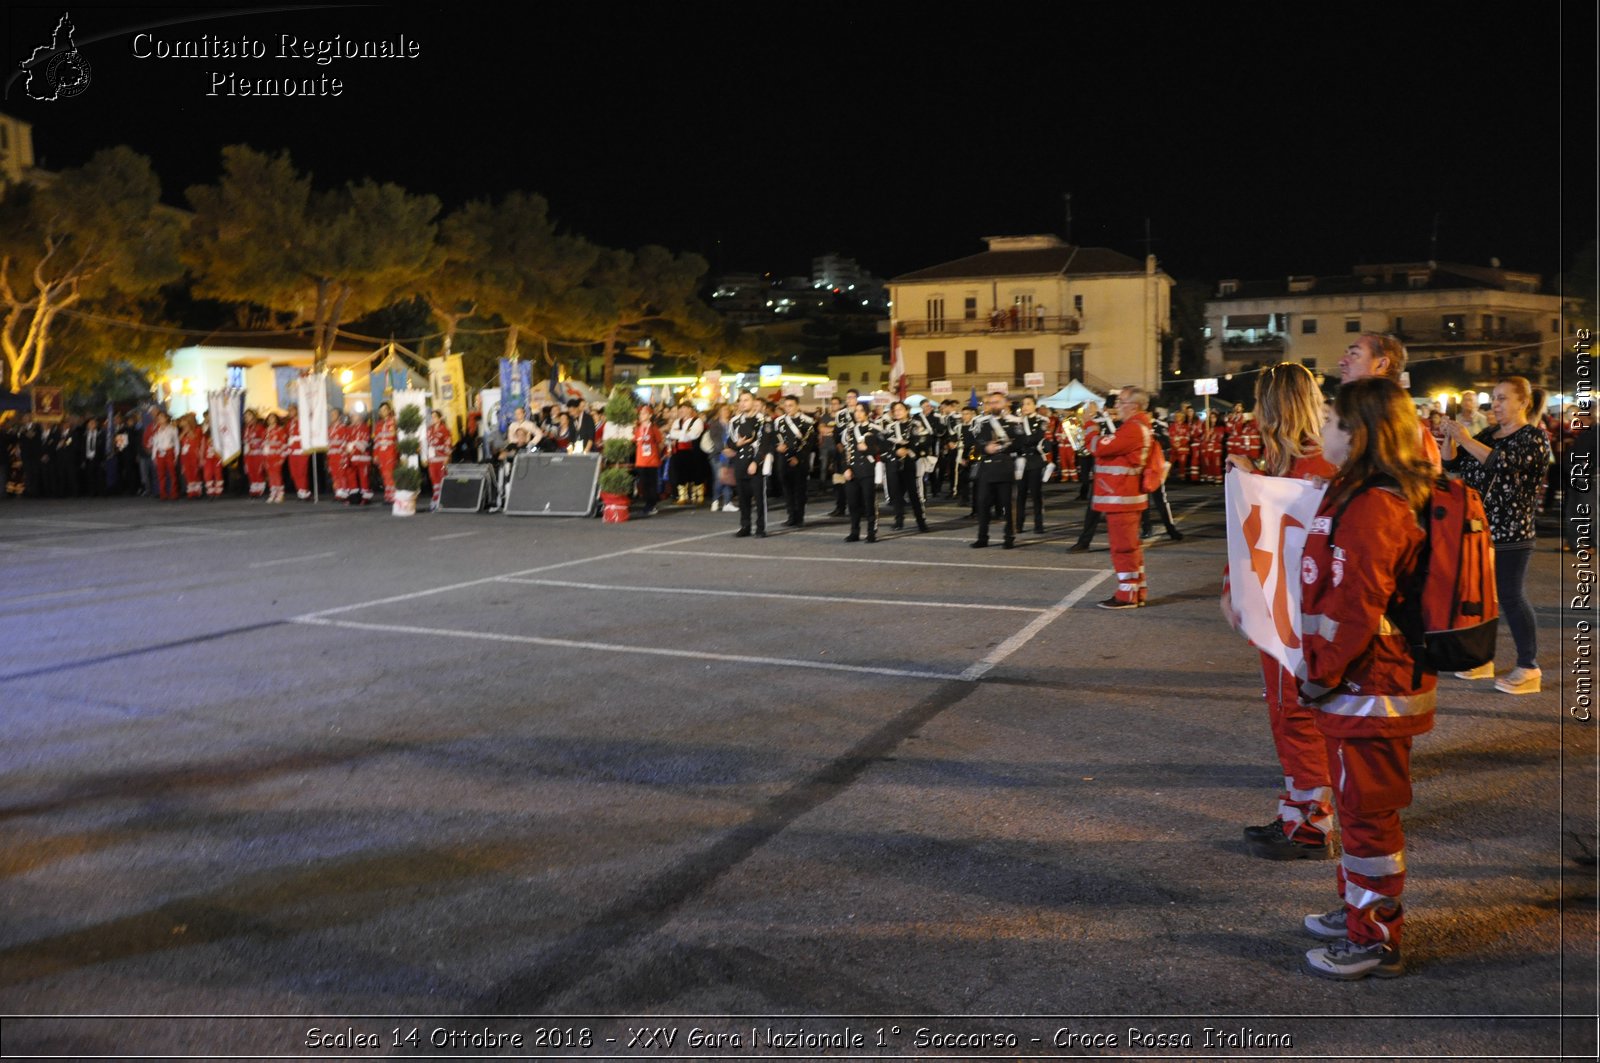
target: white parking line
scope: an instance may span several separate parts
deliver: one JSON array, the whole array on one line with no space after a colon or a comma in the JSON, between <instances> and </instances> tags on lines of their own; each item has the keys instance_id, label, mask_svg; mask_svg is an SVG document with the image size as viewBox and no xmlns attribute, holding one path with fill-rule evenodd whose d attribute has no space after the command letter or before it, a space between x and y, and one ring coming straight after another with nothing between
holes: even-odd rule
<instances>
[{"instance_id":1,"label":"white parking line","mask_svg":"<svg viewBox=\"0 0 1600 1063\"><path fill-rule=\"evenodd\" d=\"M1085 581L1059 602L1002 643L983 659L963 671L960 678L969 681L976 681L1022 647L1053 621L1083 598L1087 593L1111 575L1110 570L1102 570Z\"/></svg>"},{"instance_id":2,"label":"white parking line","mask_svg":"<svg viewBox=\"0 0 1600 1063\"><path fill-rule=\"evenodd\" d=\"M429 541L441 541L477 535L479 531L466 531L460 532L428 537Z\"/></svg>"},{"instance_id":3,"label":"white parking line","mask_svg":"<svg viewBox=\"0 0 1600 1063\"><path fill-rule=\"evenodd\" d=\"M490 583L509 577L528 576L547 571L640 553L653 549L653 543L633 548L575 559L508 573L502 573L438 587L313 612L292 619L299 621L311 621L319 618L385 604L395 603ZM726 531L717 531L668 541L662 545L685 543L726 535Z\"/></svg>"},{"instance_id":4,"label":"white parking line","mask_svg":"<svg viewBox=\"0 0 1600 1063\"><path fill-rule=\"evenodd\" d=\"M828 563L858 563L892 565L908 565L922 567L954 567L999 570L1018 570L1060 573L1065 572L1097 572L1102 570L1097 569L1043 566L920 561L872 558L845 558L833 557L689 551L647 548L645 552L653 554L753 561L767 563L778 561L804 561ZM712 534L727 535L726 531Z\"/></svg>"},{"instance_id":5,"label":"white parking line","mask_svg":"<svg viewBox=\"0 0 1600 1063\"><path fill-rule=\"evenodd\" d=\"M791 667L942 681L963 680L961 674L845 664L810 660L740 655L528 636L496 632L480 632L326 619L311 615L295 618L295 622L371 631L504 642L567 649L589 649L615 653L623 653L753 665Z\"/></svg>"},{"instance_id":6,"label":"white parking line","mask_svg":"<svg viewBox=\"0 0 1600 1063\"><path fill-rule=\"evenodd\" d=\"M995 604L925 601L898 599L867 598L690 588L613 585L570 581L501 577L500 582L581 589L587 590L717 596L867 605L904 606L923 608L939 608L1044 613L1047 608Z\"/></svg>"},{"instance_id":7,"label":"white parking line","mask_svg":"<svg viewBox=\"0 0 1600 1063\"><path fill-rule=\"evenodd\" d=\"M325 552L317 554L255 562L248 565L252 569L302 561L307 561L333 557L337 556L336 552Z\"/></svg>"}]
</instances>

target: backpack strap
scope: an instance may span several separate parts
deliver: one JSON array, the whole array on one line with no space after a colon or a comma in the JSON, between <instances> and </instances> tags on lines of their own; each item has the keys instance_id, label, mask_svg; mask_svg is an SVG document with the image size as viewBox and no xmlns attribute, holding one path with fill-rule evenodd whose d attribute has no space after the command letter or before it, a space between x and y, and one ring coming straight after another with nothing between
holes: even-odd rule
<instances>
[{"instance_id":1,"label":"backpack strap","mask_svg":"<svg viewBox=\"0 0 1600 1063\"><path fill-rule=\"evenodd\" d=\"M1405 637L1414 657L1413 688L1419 686L1422 680L1427 656L1426 630L1422 613L1422 600L1431 562L1431 526L1437 491L1449 490L1449 481L1442 475L1435 479L1429 499L1422 513L1420 523L1424 536L1417 559L1409 578L1403 583L1397 582L1396 592L1385 613Z\"/></svg>"}]
</instances>

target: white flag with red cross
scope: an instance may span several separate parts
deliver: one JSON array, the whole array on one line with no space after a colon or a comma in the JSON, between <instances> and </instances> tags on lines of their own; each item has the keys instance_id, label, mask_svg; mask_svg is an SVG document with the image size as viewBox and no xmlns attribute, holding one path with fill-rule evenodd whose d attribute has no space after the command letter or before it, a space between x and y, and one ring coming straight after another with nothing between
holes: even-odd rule
<instances>
[{"instance_id":1,"label":"white flag with red cross","mask_svg":"<svg viewBox=\"0 0 1600 1063\"><path fill-rule=\"evenodd\" d=\"M1251 642L1297 675L1303 658L1301 621L1302 557L1307 536L1327 488L1301 479L1246 474L1230 468L1225 481L1226 519L1231 602L1241 621L1241 629Z\"/></svg>"}]
</instances>

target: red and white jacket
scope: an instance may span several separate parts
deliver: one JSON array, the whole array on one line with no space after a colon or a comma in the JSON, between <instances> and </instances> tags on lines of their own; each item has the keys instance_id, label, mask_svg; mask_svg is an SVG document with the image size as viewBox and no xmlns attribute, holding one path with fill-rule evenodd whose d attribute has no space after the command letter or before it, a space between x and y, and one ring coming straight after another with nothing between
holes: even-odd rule
<instances>
[{"instance_id":1,"label":"red and white jacket","mask_svg":"<svg viewBox=\"0 0 1600 1063\"><path fill-rule=\"evenodd\" d=\"M1101 431L1091 447L1095 460L1093 509L1102 512L1134 512L1148 509L1148 499L1141 485L1142 473L1149 456L1153 436L1150 417L1145 411L1139 411L1120 424L1114 434L1108 435Z\"/></svg>"},{"instance_id":2,"label":"red and white jacket","mask_svg":"<svg viewBox=\"0 0 1600 1063\"><path fill-rule=\"evenodd\" d=\"M641 468L660 468L665 445L661 429L653 422L646 424L641 422L635 425L633 433L635 448L635 466Z\"/></svg>"},{"instance_id":3,"label":"red and white jacket","mask_svg":"<svg viewBox=\"0 0 1600 1063\"><path fill-rule=\"evenodd\" d=\"M431 422L426 428L426 440L429 450L429 463L435 465L447 464L450 458L453 443L450 428L445 422Z\"/></svg>"},{"instance_id":4,"label":"red and white jacket","mask_svg":"<svg viewBox=\"0 0 1600 1063\"><path fill-rule=\"evenodd\" d=\"M1384 615L1398 583L1413 571L1425 536L1407 500L1394 492L1377 486L1360 492L1346 507L1332 536L1330 530L1337 504L1326 498L1308 534L1302 559L1302 630L1304 662L1300 685L1302 698L1319 709L1318 730L1334 737L1399 737L1424 733L1433 727L1436 679L1434 671L1424 668L1420 685L1412 686L1416 665L1405 636Z\"/></svg>"},{"instance_id":5,"label":"red and white jacket","mask_svg":"<svg viewBox=\"0 0 1600 1063\"><path fill-rule=\"evenodd\" d=\"M281 423L275 427L266 427L265 432L265 441L263 454L269 458L282 458L286 455L289 436L287 425Z\"/></svg>"},{"instance_id":6,"label":"red and white jacket","mask_svg":"<svg viewBox=\"0 0 1600 1063\"><path fill-rule=\"evenodd\" d=\"M245 426L243 432L242 449L245 456L260 456L265 454L267 425L263 422L258 420Z\"/></svg>"},{"instance_id":7,"label":"red and white jacket","mask_svg":"<svg viewBox=\"0 0 1600 1063\"><path fill-rule=\"evenodd\" d=\"M360 463L370 463L372 459L370 451L370 430L365 421L355 421L347 425L345 437L347 460Z\"/></svg>"},{"instance_id":8,"label":"red and white jacket","mask_svg":"<svg viewBox=\"0 0 1600 1063\"><path fill-rule=\"evenodd\" d=\"M397 424L395 418L389 417L379 421L373 434L372 448L375 453L391 454L397 450Z\"/></svg>"}]
</instances>

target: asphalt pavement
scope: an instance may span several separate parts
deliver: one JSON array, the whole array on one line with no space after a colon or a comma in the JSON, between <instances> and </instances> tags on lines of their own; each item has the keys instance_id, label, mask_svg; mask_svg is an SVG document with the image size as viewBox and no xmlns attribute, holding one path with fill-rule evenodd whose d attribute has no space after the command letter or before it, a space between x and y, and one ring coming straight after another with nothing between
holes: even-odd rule
<instances>
[{"instance_id":1,"label":"asphalt pavement","mask_svg":"<svg viewBox=\"0 0 1600 1063\"><path fill-rule=\"evenodd\" d=\"M1082 519L1074 488L1051 488L1045 535L1022 534L1017 550L969 550L973 524L949 502L932 507L933 530L851 545L817 499L807 528L740 540L734 515L674 507L632 522L428 513L399 520L380 507L129 499L0 502L0 1047L6 1056L333 1058L374 1055L844 1056L1414 1058L1593 1056L1596 1000L1595 830L1595 728L1570 718L1560 685L1582 613L1567 610L1574 558L1543 542L1531 568L1546 692L1522 698L1444 677L1436 730L1416 740L1407 836L1407 976L1345 984L1304 975L1301 917L1336 904L1333 862L1266 863L1246 855L1239 828L1272 819L1278 783L1255 652L1221 622L1216 603L1225 551L1220 488L1182 485L1172 492L1185 540L1147 542L1150 608L1116 613L1093 608L1114 589L1103 533L1090 554L1065 552Z\"/></svg>"}]
</instances>

